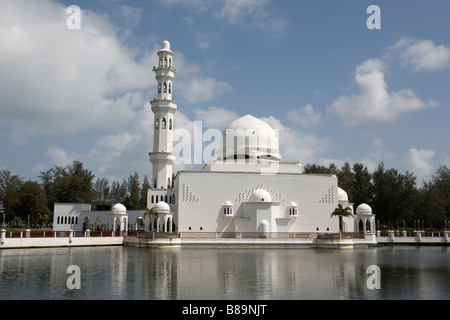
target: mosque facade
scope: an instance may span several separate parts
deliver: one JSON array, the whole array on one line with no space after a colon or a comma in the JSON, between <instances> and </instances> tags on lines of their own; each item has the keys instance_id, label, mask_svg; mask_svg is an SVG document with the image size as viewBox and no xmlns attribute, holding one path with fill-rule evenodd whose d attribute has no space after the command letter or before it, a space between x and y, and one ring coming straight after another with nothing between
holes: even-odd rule
<instances>
[{"instance_id":1,"label":"mosque facade","mask_svg":"<svg viewBox=\"0 0 450 320\"><path fill-rule=\"evenodd\" d=\"M55 204L54 230L66 230L70 221L70 228L81 230L98 230L100 225L102 230L138 230L164 232L217 234L231 236L238 234L251 237L257 235L306 233L310 232L331 233L361 231L361 226L365 233L375 233L375 219L369 206L361 205L352 216L343 219L340 227L339 218L330 215L339 204L349 208L354 213L353 204L349 202L346 192L338 187L337 176L329 174L304 174L301 162L286 162L282 160L277 133L265 122L249 114L233 121L223 130L214 160L207 163L201 170L179 171L173 176L173 166L176 158L173 152L173 140L178 102L172 100L176 70L173 66L174 54L168 41L164 41L158 53L158 66L153 68L157 84L156 98L149 102L154 115L153 138L153 151L148 154L152 167L152 186L147 193L147 209L154 211L155 215L146 215L145 210L129 211L119 203L113 206L110 212L91 211L89 205Z\"/></svg>"}]
</instances>

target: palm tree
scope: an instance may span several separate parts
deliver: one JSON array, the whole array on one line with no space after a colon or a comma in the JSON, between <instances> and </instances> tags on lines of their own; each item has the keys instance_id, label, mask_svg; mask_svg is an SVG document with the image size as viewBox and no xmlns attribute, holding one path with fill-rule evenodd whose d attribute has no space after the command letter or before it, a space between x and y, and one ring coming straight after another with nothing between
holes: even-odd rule
<instances>
[{"instance_id":1,"label":"palm tree","mask_svg":"<svg viewBox=\"0 0 450 320\"><path fill-rule=\"evenodd\" d=\"M158 216L156 212L154 207L153 207L149 209L147 207L145 213L143 215L143 221L147 216L149 217L150 225L150 227L152 223L151 222L152 217L156 217Z\"/></svg>"},{"instance_id":2,"label":"palm tree","mask_svg":"<svg viewBox=\"0 0 450 320\"><path fill-rule=\"evenodd\" d=\"M338 207L331 213L331 217L336 216L340 217L339 218L339 230L342 231L342 218L344 217L348 217L353 216L352 211L350 207L343 207L342 204L338 204Z\"/></svg>"},{"instance_id":3,"label":"palm tree","mask_svg":"<svg viewBox=\"0 0 450 320\"><path fill-rule=\"evenodd\" d=\"M146 216L149 216L150 219L152 215L153 216L157 217L157 214L154 207L153 207L150 209L146 208L146 212L144 213L143 218L145 219Z\"/></svg>"}]
</instances>

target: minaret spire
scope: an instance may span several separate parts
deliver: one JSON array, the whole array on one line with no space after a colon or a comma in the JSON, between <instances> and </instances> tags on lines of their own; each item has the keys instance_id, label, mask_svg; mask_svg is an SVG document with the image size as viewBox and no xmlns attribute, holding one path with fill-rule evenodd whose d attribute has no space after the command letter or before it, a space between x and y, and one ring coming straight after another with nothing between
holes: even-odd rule
<instances>
[{"instance_id":1,"label":"minaret spire","mask_svg":"<svg viewBox=\"0 0 450 320\"><path fill-rule=\"evenodd\" d=\"M168 40L162 42L162 48L158 52L159 63L157 67L152 67L157 81L157 97L150 102L152 111L154 114L153 152L149 153L150 158L153 168L152 188L170 189L172 185L172 168L175 157L172 153L173 141L174 115L177 109L178 102L172 100L173 82L176 71L172 66L174 53L170 49L170 44Z\"/></svg>"}]
</instances>

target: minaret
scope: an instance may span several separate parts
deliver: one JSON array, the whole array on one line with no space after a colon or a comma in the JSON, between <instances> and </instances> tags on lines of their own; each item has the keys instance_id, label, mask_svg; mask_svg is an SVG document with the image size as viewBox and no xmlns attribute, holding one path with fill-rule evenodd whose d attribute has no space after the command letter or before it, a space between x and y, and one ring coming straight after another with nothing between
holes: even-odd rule
<instances>
[{"instance_id":1,"label":"minaret","mask_svg":"<svg viewBox=\"0 0 450 320\"><path fill-rule=\"evenodd\" d=\"M174 115L176 111L178 103L172 99L173 85L174 76L177 70L172 67L173 52L170 49L170 43L167 41L163 41L161 50L157 52L159 60L159 66L153 68L157 82L157 98L150 101L152 111L154 114L154 127L153 152L149 153L150 158L153 168L152 188L170 189L172 185L172 166L176 157L172 154L173 144Z\"/></svg>"}]
</instances>

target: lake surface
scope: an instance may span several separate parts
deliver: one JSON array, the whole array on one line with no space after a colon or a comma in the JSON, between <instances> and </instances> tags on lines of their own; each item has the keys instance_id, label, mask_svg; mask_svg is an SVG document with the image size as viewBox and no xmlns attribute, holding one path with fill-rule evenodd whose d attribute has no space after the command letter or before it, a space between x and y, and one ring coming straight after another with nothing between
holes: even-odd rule
<instances>
[{"instance_id":1,"label":"lake surface","mask_svg":"<svg viewBox=\"0 0 450 320\"><path fill-rule=\"evenodd\" d=\"M206 300L244 300L351 299L450 299L450 247L387 246L364 249L156 249L115 246L111 247L90 247L23 249L12 249L0 250L0 299L109 299L129 300L133 299ZM374 279L375 275L366 270L372 265L379 266L380 289L370 289L367 283L369 278ZM68 270L68 266L79 266L79 272ZM69 284L80 284L80 289L70 289Z\"/></svg>"}]
</instances>

